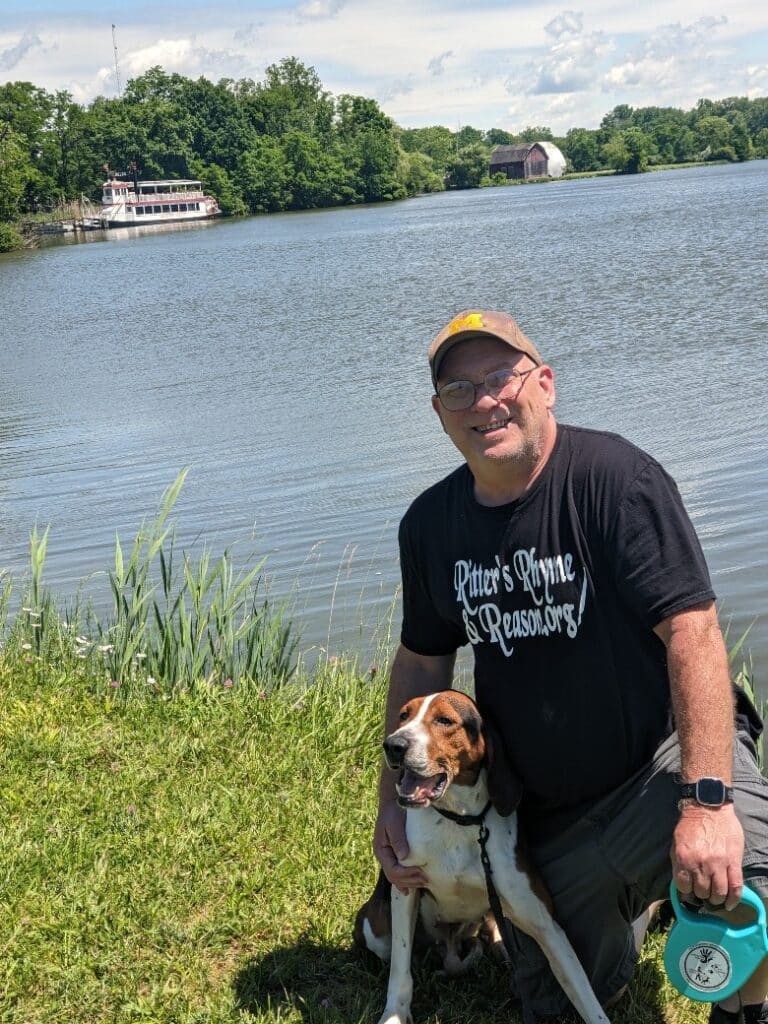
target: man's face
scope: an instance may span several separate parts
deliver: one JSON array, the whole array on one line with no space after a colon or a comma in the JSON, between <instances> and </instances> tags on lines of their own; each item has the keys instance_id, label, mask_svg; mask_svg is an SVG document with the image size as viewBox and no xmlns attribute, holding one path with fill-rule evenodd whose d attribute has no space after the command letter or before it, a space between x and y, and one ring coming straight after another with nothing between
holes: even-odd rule
<instances>
[{"instance_id":1,"label":"man's face","mask_svg":"<svg viewBox=\"0 0 768 1024\"><path fill-rule=\"evenodd\" d=\"M479 337L459 343L446 355L440 366L438 387L461 378L479 385L488 373L505 368L532 372L525 377L518 392L518 380L494 399L483 386L477 390L474 404L470 408L458 411L445 410L437 397L433 397L432 403L445 431L473 470L492 470L495 465L516 464L523 470L534 468L544 451L555 425L551 413L555 399L554 379L549 366L538 366L528 357L495 338Z\"/></svg>"}]
</instances>

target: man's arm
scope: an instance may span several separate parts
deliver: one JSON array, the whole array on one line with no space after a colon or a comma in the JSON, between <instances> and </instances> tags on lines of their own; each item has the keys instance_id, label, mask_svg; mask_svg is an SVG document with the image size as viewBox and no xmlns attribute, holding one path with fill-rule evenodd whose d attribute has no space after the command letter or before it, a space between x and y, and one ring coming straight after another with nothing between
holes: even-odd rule
<instances>
[{"instance_id":1,"label":"man's arm","mask_svg":"<svg viewBox=\"0 0 768 1024\"><path fill-rule=\"evenodd\" d=\"M388 879L403 891L426 884L426 879L419 868L403 866L400 862L409 854L405 833L405 812L397 805L395 788L396 774L384 765L380 778L379 797L379 811L374 833L373 850ZM396 653L391 669L385 723L385 736L396 729L399 711L403 704L415 697L450 688L452 684L455 654L434 657L419 655L400 645Z\"/></svg>"},{"instance_id":2,"label":"man's arm","mask_svg":"<svg viewBox=\"0 0 768 1024\"><path fill-rule=\"evenodd\" d=\"M703 776L719 777L729 786L731 782L734 734L734 710L727 656L713 601L671 615L657 626L655 630L666 646L672 702L680 742L682 782L692 782ZM674 833L671 854L674 880L681 895L691 894L731 910L739 902L742 887L743 831L731 803L718 808L705 808L687 799L682 803L680 818Z\"/></svg>"}]
</instances>

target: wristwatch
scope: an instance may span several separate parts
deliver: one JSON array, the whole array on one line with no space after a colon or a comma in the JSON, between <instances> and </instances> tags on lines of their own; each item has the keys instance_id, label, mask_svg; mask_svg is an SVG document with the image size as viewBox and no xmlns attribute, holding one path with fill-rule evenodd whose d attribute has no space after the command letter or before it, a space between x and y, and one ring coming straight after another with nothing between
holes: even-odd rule
<instances>
[{"instance_id":1,"label":"wristwatch","mask_svg":"<svg viewBox=\"0 0 768 1024\"><path fill-rule=\"evenodd\" d=\"M727 787L721 778L703 777L692 783L684 783L680 785L680 799L688 798L703 806L710 807L719 807L726 803L732 803L734 799L734 793L733 788Z\"/></svg>"}]
</instances>

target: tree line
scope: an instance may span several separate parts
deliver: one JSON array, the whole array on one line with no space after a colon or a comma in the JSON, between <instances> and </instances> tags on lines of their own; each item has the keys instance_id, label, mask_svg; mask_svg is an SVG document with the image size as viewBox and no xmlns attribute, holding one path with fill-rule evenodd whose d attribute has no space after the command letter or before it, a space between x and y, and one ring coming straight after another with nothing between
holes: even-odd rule
<instances>
[{"instance_id":1,"label":"tree line","mask_svg":"<svg viewBox=\"0 0 768 1024\"><path fill-rule=\"evenodd\" d=\"M348 94L334 96L324 89L316 70L291 57L267 67L263 81L190 79L155 67L129 82L120 98L98 97L86 106L76 103L67 91L49 92L25 81L0 85L0 227L82 195L98 200L106 166L122 173L135 163L139 178L195 178L217 199L224 213L229 215L385 201L432 191L499 183L488 178L489 155L495 145L542 140L555 141L567 158L569 170L639 172L655 164L768 157L768 98L701 100L690 112L673 108L616 106L595 130L575 128L558 138L546 127L533 125L520 134L464 126L456 132L441 126L402 130L370 98Z\"/></svg>"}]
</instances>

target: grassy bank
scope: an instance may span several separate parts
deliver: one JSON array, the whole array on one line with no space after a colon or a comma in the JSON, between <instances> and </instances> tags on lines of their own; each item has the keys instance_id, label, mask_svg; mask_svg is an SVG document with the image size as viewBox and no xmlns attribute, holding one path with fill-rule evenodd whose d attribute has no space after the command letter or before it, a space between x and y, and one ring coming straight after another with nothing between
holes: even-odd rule
<instances>
[{"instance_id":1,"label":"grassy bank","mask_svg":"<svg viewBox=\"0 0 768 1024\"><path fill-rule=\"evenodd\" d=\"M156 518L142 526L126 550L116 541L114 563L105 573L114 600L111 613L98 618L87 608L61 609L44 585L47 532L31 533L29 582L19 590L0 580L0 808L0 1024L223 1024L229 1022L353 1024L376 1021L384 1005L387 969L369 964L350 947L353 916L372 888L377 873L370 849L385 685L377 669L326 657L309 676L295 656L291 621L262 597L260 567L238 574L227 556L192 558L176 551L170 513L183 482L183 473L165 495ZM506 973L485 962L471 978L453 982L433 976L433 964L418 961L414 1018L428 1023L519 1021ZM679 1024L706 1020L706 1011L673 994L661 971L661 936L652 936L630 992L611 1015L615 1024ZM375 664L387 663L384 647Z\"/></svg>"},{"instance_id":2,"label":"grassy bank","mask_svg":"<svg viewBox=\"0 0 768 1024\"><path fill-rule=\"evenodd\" d=\"M371 1022L383 1009L387 971L368 966L350 947L352 920L375 877L370 845L384 684L340 663L324 668L310 689L295 681L269 693L250 687L181 694L95 692L87 668L63 672L7 649L0 660L0 742L3 746L0 914L0 1021L29 1024L62 1021L84 1024L149 1021L165 1024L218 1024L222 1022ZM518 1019L505 974L485 963L469 981L453 982L433 977L429 965L419 963L415 1019L436 1024L472 1020L479 1024ZM629 997L611 1014L614 1022L680 1022L706 1019L698 1007L671 995L658 962L660 938L653 938Z\"/></svg>"}]
</instances>

